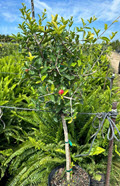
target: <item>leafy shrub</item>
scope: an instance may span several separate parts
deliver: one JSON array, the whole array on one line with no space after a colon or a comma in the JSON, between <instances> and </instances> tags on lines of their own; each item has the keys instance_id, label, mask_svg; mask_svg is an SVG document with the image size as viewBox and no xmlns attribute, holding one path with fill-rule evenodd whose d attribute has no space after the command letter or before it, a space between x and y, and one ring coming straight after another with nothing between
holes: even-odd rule
<instances>
[{"instance_id":1,"label":"leafy shrub","mask_svg":"<svg viewBox=\"0 0 120 186\"><path fill-rule=\"evenodd\" d=\"M1 58L5 56L14 55L15 53L19 51L19 44L15 43L0 43L0 58Z\"/></svg>"},{"instance_id":2,"label":"leafy shrub","mask_svg":"<svg viewBox=\"0 0 120 186\"><path fill-rule=\"evenodd\" d=\"M31 103L32 95L34 96L36 92L34 90L31 86L30 87L28 82L28 85L26 80L26 82L24 82L21 80L22 76L25 72L20 68L23 66L24 66L23 56L21 54L17 54L13 56L10 55L9 57L7 56L0 59L0 80L1 78L0 85L0 106L20 107L29 107L30 103ZM18 118L14 117L11 111L11 109L6 109L2 108L2 110L3 114L2 119L6 125L4 130L3 124L4 123L0 122L0 129L1 127L0 135L2 139L0 145L2 150L3 149L5 148L5 144L9 146L7 140L10 142L10 139L14 139L11 143L15 140L19 141L23 141L22 137L20 135L24 136L22 132L22 128ZM27 85L27 89L26 86L26 84ZM30 96L31 93L31 98Z\"/></svg>"},{"instance_id":3,"label":"leafy shrub","mask_svg":"<svg viewBox=\"0 0 120 186\"><path fill-rule=\"evenodd\" d=\"M21 82L27 80L29 87L33 87L36 92L36 96L32 99L30 99L31 103L27 106L32 106L36 108L41 108L47 111L55 112L57 114L49 116L54 121L49 122L49 118L47 114L46 118L43 113L38 121L40 126L40 132L37 127L29 132L27 139L21 146L6 158L5 159L2 164L2 176L4 176L4 171L8 167L11 175L13 176L11 181L9 184L14 185L23 184L21 185L34 184L41 184L40 181L46 183L48 173L55 164L52 162L60 163L65 162L65 158L57 155L56 152L56 143L60 149L57 151L65 155L65 151L61 148L65 145L61 141L57 142L55 137L59 134L62 140L63 138L60 119L62 113L63 113L67 122L69 131L69 138L73 143L72 155L71 156L74 161L82 162L83 158L79 158L75 160L75 154L87 151L90 146L90 138L95 132L91 125L94 117L86 116L79 116L79 112L108 112L111 108L111 93L108 82L105 84L106 73L109 62L106 55L110 50L107 45L116 33L112 33L109 39L105 37L101 37L103 44L95 44L98 38L98 31L94 28L94 34L89 31L92 28L85 26L87 25L82 18L83 27L79 28L77 26L77 32L83 32L83 40L86 41L82 44L79 43L79 34L75 34L75 32L67 31L66 27L69 21L69 29L73 23L72 18L69 20L64 20L63 16L59 23L57 20L58 15L52 17L52 21L47 24L47 29L42 26L42 22L45 18L45 12L43 12L43 17L39 16L39 25L30 16L30 10L26 11L26 6L23 5L21 12L24 20L23 24L19 25L23 32L22 36L16 36L24 49L25 63L23 70L27 69L27 74L22 76ZM20 113L12 112L15 116L35 126L36 122L32 114L28 116L24 112L22 117ZM100 137L101 133L100 133L94 149L99 147L98 145L106 147L106 140L103 145ZM90 23L97 19L94 17L87 21ZM106 132L108 123L106 122L103 131ZM61 96L58 92L61 88L64 92ZM51 122L57 124L50 129ZM39 172L39 167L46 169ZM44 121L49 123L45 126L43 125ZM37 148L39 156L35 155ZM99 121L97 121L95 125L99 126ZM94 150L94 155L99 153ZM46 127L51 130L47 132ZM27 151L28 149L28 157L26 157ZM19 161L19 157L24 158ZM46 151L45 145L48 147ZM109 71L108 75L111 75ZM48 135L50 131L52 133ZM44 126L42 129L41 125Z\"/></svg>"}]
</instances>

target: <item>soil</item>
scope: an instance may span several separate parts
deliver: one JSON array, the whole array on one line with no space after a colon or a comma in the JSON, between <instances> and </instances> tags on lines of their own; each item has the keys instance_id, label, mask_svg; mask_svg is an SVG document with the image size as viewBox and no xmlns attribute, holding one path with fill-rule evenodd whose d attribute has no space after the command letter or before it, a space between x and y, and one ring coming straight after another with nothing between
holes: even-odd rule
<instances>
[{"instance_id":1,"label":"soil","mask_svg":"<svg viewBox=\"0 0 120 186\"><path fill-rule=\"evenodd\" d=\"M65 168L59 168L55 173L51 180L51 186L69 186L67 185L72 186L89 186L90 184L90 179L88 175L85 171L85 170L81 168L78 166L74 166L72 169L72 174L71 178L70 183L67 183L66 180L66 175Z\"/></svg>"}]
</instances>

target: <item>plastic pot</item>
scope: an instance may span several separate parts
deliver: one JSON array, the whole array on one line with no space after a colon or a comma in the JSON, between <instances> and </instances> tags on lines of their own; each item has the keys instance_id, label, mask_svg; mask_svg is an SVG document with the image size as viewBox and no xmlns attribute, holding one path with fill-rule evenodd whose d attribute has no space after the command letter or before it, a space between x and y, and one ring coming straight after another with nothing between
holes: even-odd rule
<instances>
[{"instance_id":1,"label":"plastic pot","mask_svg":"<svg viewBox=\"0 0 120 186\"><path fill-rule=\"evenodd\" d=\"M118 70L118 74L120 74L120 63L119 61Z\"/></svg>"},{"instance_id":2,"label":"plastic pot","mask_svg":"<svg viewBox=\"0 0 120 186\"><path fill-rule=\"evenodd\" d=\"M51 183L51 181L57 170L61 169L59 168L64 168L65 166L66 165L62 165L58 166L54 169L53 169L49 175L48 180L48 186L52 186ZM90 178L88 174L86 173L88 175L89 181L88 185L85 186L90 186ZM78 167L85 171L85 170L80 167L81 166L75 165L75 167ZM75 168L73 167L72 169L74 173L75 169Z\"/></svg>"}]
</instances>

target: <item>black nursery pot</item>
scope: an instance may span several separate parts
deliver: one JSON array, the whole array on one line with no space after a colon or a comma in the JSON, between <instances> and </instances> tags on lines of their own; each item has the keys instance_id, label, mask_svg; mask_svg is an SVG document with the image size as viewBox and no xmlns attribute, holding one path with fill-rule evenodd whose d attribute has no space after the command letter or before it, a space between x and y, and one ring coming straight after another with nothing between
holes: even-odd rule
<instances>
[{"instance_id":1,"label":"black nursery pot","mask_svg":"<svg viewBox=\"0 0 120 186\"><path fill-rule=\"evenodd\" d=\"M54 176L59 169L64 168L65 168L65 165L61 165L59 166L58 166L54 169L53 169L49 175L48 180L48 186L58 186L55 184L51 184L51 182ZM73 173L73 175L76 170L76 167L78 169L82 169L80 170L84 171L88 178L87 177L88 181L88 184L85 184L85 186L90 186L90 179L89 175L85 172L85 170L80 167L81 166L75 165L72 169ZM78 177L77 179L79 179Z\"/></svg>"}]
</instances>

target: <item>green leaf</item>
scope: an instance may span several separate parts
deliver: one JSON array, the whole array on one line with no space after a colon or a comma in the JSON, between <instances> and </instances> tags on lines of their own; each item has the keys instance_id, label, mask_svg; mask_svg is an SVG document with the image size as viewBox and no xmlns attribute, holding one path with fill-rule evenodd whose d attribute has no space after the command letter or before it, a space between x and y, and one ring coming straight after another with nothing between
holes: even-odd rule
<instances>
[{"instance_id":1,"label":"green leaf","mask_svg":"<svg viewBox=\"0 0 120 186\"><path fill-rule=\"evenodd\" d=\"M106 150L100 147L95 147L90 153L91 157L93 155L97 155L102 153Z\"/></svg>"},{"instance_id":2,"label":"green leaf","mask_svg":"<svg viewBox=\"0 0 120 186\"><path fill-rule=\"evenodd\" d=\"M49 37L47 38L44 40L43 40L42 44L44 44L50 41L51 41L51 39L53 38Z\"/></svg>"},{"instance_id":3,"label":"green leaf","mask_svg":"<svg viewBox=\"0 0 120 186\"><path fill-rule=\"evenodd\" d=\"M65 154L65 150L61 149L55 149L56 152L60 153Z\"/></svg>"},{"instance_id":4,"label":"green leaf","mask_svg":"<svg viewBox=\"0 0 120 186\"><path fill-rule=\"evenodd\" d=\"M99 174L95 174L94 179L98 181L100 181L102 178L103 177Z\"/></svg>"},{"instance_id":5,"label":"green leaf","mask_svg":"<svg viewBox=\"0 0 120 186\"><path fill-rule=\"evenodd\" d=\"M56 14L54 18L54 22L56 22L58 17L58 14Z\"/></svg>"},{"instance_id":6,"label":"green leaf","mask_svg":"<svg viewBox=\"0 0 120 186\"><path fill-rule=\"evenodd\" d=\"M118 21L118 20L116 20L111 23L119 22Z\"/></svg>"},{"instance_id":7,"label":"green leaf","mask_svg":"<svg viewBox=\"0 0 120 186\"><path fill-rule=\"evenodd\" d=\"M77 63L71 63L71 66L74 67L75 67Z\"/></svg>"},{"instance_id":8,"label":"green leaf","mask_svg":"<svg viewBox=\"0 0 120 186\"><path fill-rule=\"evenodd\" d=\"M63 96L65 96L67 94L69 90L67 88L67 91L66 89L62 95Z\"/></svg>"},{"instance_id":9,"label":"green leaf","mask_svg":"<svg viewBox=\"0 0 120 186\"><path fill-rule=\"evenodd\" d=\"M87 25L85 24L87 23L85 23L83 18L81 18L83 26Z\"/></svg>"},{"instance_id":10,"label":"green leaf","mask_svg":"<svg viewBox=\"0 0 120 186\"><path fill-rule=\"evenodd\" d=\"M51 15L52 19L52 21L54 21L54 17L55 16Z\"/></svg>"},{"instance_id":11,"label":"green leaf","mask_svg":"<svg viewBox=\"0 0 120 186\"><path fill-rule=\"evenodd\" d=\"M108 42L111 41L106 37L102 36L104 37L101 37L99 38L105 41Z\"/></svg>"},{"instance_id":12,"label":"green leaf","mask_svg":"<svg viewBox=\"0 0 120 186\"><path fill-rule=\"evenodd\" d=\"M84 29L83 34L83 38L85 38L86 33Z\"/></svg>"},{"instance_id":13,"label":"green leaf","mask_svg":"<svg viewBox=\"0 0 120 186\"><path fill-rule=\"evenodd\" d=\"M75 77L74 76L66 75L65 76L66 78L70 80L73 80Z\"/></svg>"},{"instance_id":14,"label":"green leaf","mask_svg":"<svg viewBox=\"0 0 120 186\"><path fill-rule=\"evenodd\" d=\"M28 58L31 62L35 57L36 56L31 56L33 55L29 52L29 57L25 57Z\"/></svg>"},{"instance_id":15,"label":"green leaf","mask_svg":"<svg viewBox=\"0 0 120 186\"><path fill-rule=\"evenodd\" d=\"M91 33L90 34L88 38L89 39L93 39L94 35L95 34Z\"/></svg>"},{"instance_id":16,"label":"green leaf","mask_svg":"<svg viewBox=\"0 0 120 186\"><path fill-rule=\"evenodd\" d=\"M98 36L99 31L100 32L99 28L98 30L93 27L94 30L96 35Z\"/></svg>"},{"instance_id":17,"label":"green leaf","mask_svg":"<svg viewBox=\"0 0 120 186\"><path fill-rule=\"evenodd\" d=\"M104 29L107 30L108 26L107 24L104 24Z\"/></svg>"},{"instance_id":18,"label":"green leaf","mask_svg":"<svg viewBox=\"0 0 120 186\"><path fill-rule=\"evenodd\" d=\"M111 40L114 38L117 33L118 32L112 32L112 36L109 36Z\"/></svg>"},{"instance_id":19,"label":"green leaf","mask_svg":"<svg viewBox=\"0 0 120 186\"><path fill-rule=\"evenodd\" d=\"M72 124L73 119L72 116L69 122L68 120L69 125L71 122Z\"/></svg>"},{"instance_id":20,"label":"green leaf","mask_svg":"<svg viewBox=\"0 0 120 186\"><path fill-rule=\"evenodd\" d=\"M58 26L57 26L56 22L52 21L53 24L56 29L58 30Z\"/></svg>"},{"instance_id":21,"label":"green leaf","mask_svg":"<svg viewBox=\"0 0 120 186\"><path fill-rule=\"evenodd\" d=\"M86 29L92 29L89 27L83 27Z\"/></svg>"},{"instance_id":22,"label":"green leaf","mask_svg":"<svg viewBox=\"0 0 120 186\"><path fill-rule=\"evenodd\" d=\"M97 19L94 15L93 17L93 21L97 20Z\"/></svg>"},{"instance_id":23,"label":"green leaf","mask_svg":"<svg viewBox=\"0 0 120 186\"><path fill-rule=\"evenodd\" d=\"M55 88L54 84L52 84L51 87L51 92L53 92Z\"/></svg>"},{"instance_id":24,"label":"green leaf","mask_svg":"<svg viewBox=\"0 0 120 186\"><path fill-rule=\"evenodd\" d=\"M120 157L120 154L117 149L117 145L115 145L115 151Z\"/></svg>"},{"instance_id":25,"label":"green leaf","mask_svg":"<svg viewBox=\"0 0 120 186\"><path fill-rule=\"evenodd\" d=\"M55 102L55 100L54 95L51 95L49 96L51 101L54 102Z\"/></svg>"},{"instance_id":26,"label":"green leaf","mask_svg":"<svg viewBox=\"0 0 120 186\"><path fill-rule=\"evenodd\" d=\"M1 101L0 99L0 104L1 106L9 102L10 101Z\"/></svg>"},{"instance_id":27,"label":"green leaf","mask_svg":"<svg viewBox=\"0 0 120 186\"><path fill-rule=\"evenodd\" d=\"M77 26L76 28L79 33L79 28Z\"/></svg>"},{"instance_id":28,"label":"green leaf","mask_svg":"<svg viewBox=\"0 0 120 186\"><path fill-rule=\"evenodd\" d=\"M42 82L40 80L35 83L38 84Z\"/></svg>"},{"instance_id":29,"label":"green leaf","mask_svg":"<svg viewBox=\"0 0 120 186\"><path fill-rule=\"evenodd\" d=\"M78 62L78 66L81 66L81 60L80 59L76 62Z\"/></svg>"},{"instance_id":30,"label":"green leaf","mask_svg":"<svg viewBox=\"0 0 120 186\"><path fill-rule=\"evenodd\" d=\"M66 117L63 119L68 120L72 119L70 118L72 117Z\"/></svg>"},{"instance_id":31,"label":"green leaf","mask_svg":"<svg viewBox=\"0 0 120 186\"><path fill-rule=\"evenodd\" d=\"M59 31L63 30L66 26L67 25L62 25L59 27Z\"/></svg>"},{"instance_id":32,"label":"green leaf","mask_svg":"<svg viewBox=\"0 0 120 186\"><path fill-rule=\"evenodd\" d=\"M48 76L46 75L45 75L41 77L41 80L44 81L44 79Z\"/></svg>"},{"instance_id":33,"label":"green leaf","mask_svg":"<svg viewBox=\"0 0 120 186\"><path fill-rule=\"evenodd\" d=\"M92 21L92 16L89 21L90 24Z\"/></svg>"}]
</instances>

